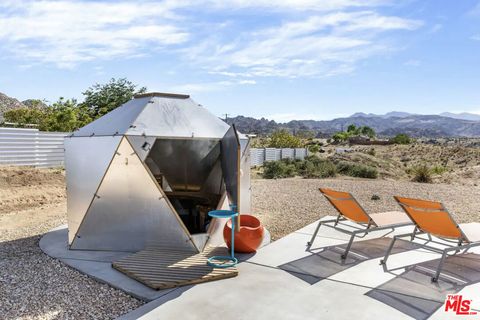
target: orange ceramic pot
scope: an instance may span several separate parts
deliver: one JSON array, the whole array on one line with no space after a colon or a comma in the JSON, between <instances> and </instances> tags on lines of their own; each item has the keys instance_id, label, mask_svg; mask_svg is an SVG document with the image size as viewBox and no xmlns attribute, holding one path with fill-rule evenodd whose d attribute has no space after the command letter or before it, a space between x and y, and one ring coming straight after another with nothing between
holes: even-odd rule
<instances>
[{"instance_id":1,"label":"orange ceramic pot","mask_svg":"<svg viewBox=\"0 0 480 320\"><path fill-rule=\"evenodd\" d=\"M234 251L241 253L250 253L255 252L261 244L263 239L264 233L264 228L261 224L259 219L251 215L245 214L240 214L240 231L234 233ZM225 225L223 232L223 236L226 244L230 249L231 241L231 219Z\"/></svg>"}]
</instances>

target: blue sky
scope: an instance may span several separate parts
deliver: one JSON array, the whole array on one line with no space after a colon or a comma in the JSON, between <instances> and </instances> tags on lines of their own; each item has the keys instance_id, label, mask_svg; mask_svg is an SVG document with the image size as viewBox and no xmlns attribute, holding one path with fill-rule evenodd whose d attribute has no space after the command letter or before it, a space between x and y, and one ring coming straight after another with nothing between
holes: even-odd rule
<instances>
[{"instance_id":1,"label":"blue sky","mask_svg":"<svg viewBox=\"0 0 480 320\"><path fill-rule=\"evenodd\" d=\"M257 0L97 1L25 1L3 0L0 4L0 91L18 99L39 98L54 101L61 96L82 99L81 92L94 83L103 83L114 77L124 77L153 91L186 93L219 116L223 114L265 117L281 121L296 119L329 119L359 112L383 113L394 110L428 114L447 111L480 113L480 2L476 0L399 0L298 0L276 1Z\"/></svg>"}]
</instances>

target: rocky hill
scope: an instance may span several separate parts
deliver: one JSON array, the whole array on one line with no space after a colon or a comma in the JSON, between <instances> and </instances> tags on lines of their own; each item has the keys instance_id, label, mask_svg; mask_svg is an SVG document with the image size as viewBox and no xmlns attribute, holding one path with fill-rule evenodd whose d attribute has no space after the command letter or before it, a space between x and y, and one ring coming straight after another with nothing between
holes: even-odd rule
<instances>
[{"instance_id":1,"label":"rocky hill","mask_svg":"<svg viewBox=\"0 0 480 320\"><path fill-rule=\"evenodd\" d=\"M306 130L311 130L316 132L317 136L328 136L334 133L345 129L351 124L358 126L367 126L372 127L380 136L393 136L399 133L405 133L415 137L480 137L480 121L467 120L435 115L396 114L388 117L382 116L363 114L358 113L349 117L336 119L325 121L303 120L296 120L285 123L278 123L263 118L257 119L241 116L227 119L228 124L234 123L241 132L263 135L270 133L281 128L285 128L291 131Z\"/></svg>"},{"instance_id":2,"label":"rocky hill","mask_svg":"<svg viewBox=\"0 0 480 320\"><path fill-rule=\"evenodd\" d=\"M12 98L0 92L0 123L3 119L3 113L8 110L17 108L26 107L23 103L18 100L14 98Z\"/></svg>"}]
</instances>

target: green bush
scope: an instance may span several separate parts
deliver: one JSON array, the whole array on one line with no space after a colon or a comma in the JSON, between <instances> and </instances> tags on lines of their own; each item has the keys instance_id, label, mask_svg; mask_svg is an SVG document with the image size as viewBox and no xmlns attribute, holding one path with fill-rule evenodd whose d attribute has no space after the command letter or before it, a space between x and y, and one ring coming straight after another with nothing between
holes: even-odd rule
<instances>
[{"instance_id":1,"label":"green bush","mask_svg":"<svg viewBox=\"0 0 480 320\"><path fill-rule=\"evenodd\" d=\"M271 179L292 177L296 175L299 175L305 178L324 178L336 176L336 166L330 161L326 159L322 159L316 156L308 156L303 160L285 159L278 161L269 161L264 164L264 168L263 177L267 179Z\"/></svg>"},{"instance_id":2,"label":"green bush","mask_svg":"<svg viewBox=\"0 0 480 320\"><path fill-rule=\"evenodd\" d=\"M431 183L432 181L432 176L431 178L432 173L431 169L426 165L421 165L416 167L412 169L414 176L412 180L415 182L426 183Z\"/></svg>"},{"instance_id":3,"label":"green bush","mask_svg":"<svg viewBox=\"0 0 480 320\"><path fill-rule=\"evenodd\" d=\"M320 146L316 144L312 144L314 145L309 145L308 148L309 152L314 153L318 153L320 150Z\"/></svg>"},{"instance_id":4,"label":"green bush","mask_svg":"<svg viewBox=\"0 0 480 320\"><path fill-rule=\"evenodd\" d=\"M314 156L307 156L304 161L297 166L299 174L305 178L323 178L334 177L336 174L336 167L330 160L324 159Z\"/></svg>"},{"instance_id":5,"label":"green bush","mask_svg":"<svg viewBox=\"0 0 480 320\"><path fill-rule=\"evenodd\" d=\"M441 175L447 171L448 169L446 167L439 165L437 165L433 167L432 166L431 171L432 173L437 175Z\"/></svg>"},{"instance_id":6,"label":"green bush","mask_svg":"<svg viewBox=\"0 0 480 320\"><path fill-rule=\"evenodd\" d=\"M337 171L338 172L342 174L354 177L359 177L363 178L376 179L378 176L378 172L376 168L360 164L345 162L343 161L338 163L336 167Z\"/></svg>"},{"instance_id":7,"label":"green bush","mask_svg":"<svg viewBox=\"0 0 480 320\"><path fill-rule=\"evenodd\" d=\"M397 134L396 136L389 140L395 144L409 144L412 142L410 137L408 135L404 134Z\"/></svg>"},{"instance_id":8,"label":"green bush","mask_svg":"<svg viewBox=\"0 0 480 320\"><path fill-rule=\"evenodd\" d=\"M288 163L285 161L269 161L264 164L264 166L263 177L267 179L272 179L292 177L296 175L296 168L294 164L292 163Z\"/></svg>"}]
</instances>

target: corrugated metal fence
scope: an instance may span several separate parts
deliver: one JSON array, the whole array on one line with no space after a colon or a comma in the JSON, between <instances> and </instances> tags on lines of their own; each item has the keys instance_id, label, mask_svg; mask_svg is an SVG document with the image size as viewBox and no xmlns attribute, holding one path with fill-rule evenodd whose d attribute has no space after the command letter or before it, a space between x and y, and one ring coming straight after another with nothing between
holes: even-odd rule
<instances>
[{"instance_id":1,"label":"corrugated metal fence","mask_svg":"<svg viewBox=\"0 0 480 320\"><path fill-rule=\"evenodd\" d=\"M69 133L49 132L42 132L37 129L9 128L0 128L0 165L26 165L44 167L64 166L64 137ZM270 148L251 148L251 166L258 166L267 161L272 161L289 158L302 159L308 155L308 150L304 148L286 148L282 149Z\"/></svg>"},{"instance_id":2,"label":"corrugated metal fence","mask_svg":"<svg viewBox=\"0 0 480 320\"><path fill-rule=\"evenodd\" d=\"M49 132L42 132L37 129L9 128L0 128L0 165L26 165L44 167L49 167L62 166L64 163L64 146L63 141L67 133Z\"/></svg>"},{"instance_id":3,"label":"corrugated metal fence","mask_svg":"<svg viewBox=\"0 0 480 320\"><path fill-rule=\"evenodd\" d=\"M285 148L281 149L273 148L250 148L251 158L251 166L258 166L263 165L264 162L269 161L274 161L288 158L293 159L304 159L308 154L308 150L305 148Z\"/></svg>"}]
</instances>

